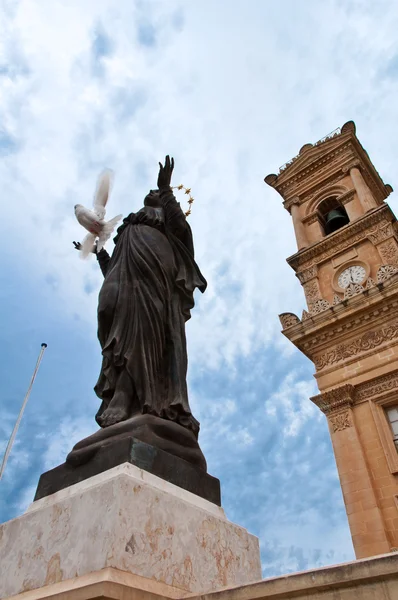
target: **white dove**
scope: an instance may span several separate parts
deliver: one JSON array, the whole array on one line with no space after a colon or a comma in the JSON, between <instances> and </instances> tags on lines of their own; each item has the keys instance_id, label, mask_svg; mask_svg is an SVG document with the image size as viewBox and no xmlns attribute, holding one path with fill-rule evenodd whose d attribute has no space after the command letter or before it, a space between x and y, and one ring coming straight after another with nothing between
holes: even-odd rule
<instances>
[{"instance_id":1,"label":"white dove","mask_svg":"<svg viewBox=\"0 0 398 600\"><path fill-rule=\"evenodd\" d=\"M121 220L122 216L120 214L107 222L103 221L106 213L105 207L108 201L113 174L111 170L108 169L103 171L99 177L92 210L86 208L80 204L74 205L75 215L79 223L89 232L82 242L80 255L82 259L87 258L92 250L96 238L98 238L96 246L97 253L101 250L111 235L116 225Z\"/></svg>"}]
</instances>

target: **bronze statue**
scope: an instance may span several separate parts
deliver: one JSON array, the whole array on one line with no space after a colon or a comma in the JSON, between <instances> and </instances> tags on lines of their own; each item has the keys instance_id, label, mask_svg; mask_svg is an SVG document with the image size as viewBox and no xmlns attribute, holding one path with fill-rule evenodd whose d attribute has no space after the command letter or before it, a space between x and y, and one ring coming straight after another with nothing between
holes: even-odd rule
<instances>
[{"instance_id":1,"label":"bronze statue","mask_svg":"<svg viewBox=\"0 0 398 600\"><path fill-rule=\"evenodd\" d=\"M150 191L145 198L143 208L125 218L114 239L115 247L111 256L103 249L96 254L105 279L99 294L98 315L98 336L102 349L102 366L95 390L102 403L96 415L97 423L106 431L97 433L76 445L68 457L68 462L87 460L88 448L112 437L133 433L144 441L171 452L205 468L205 461L197 443L199 424L192 414L189 406L186 381L187 359L185 324L194 305L193 293L196 287L203 293L207 284L194 259L194 249L191 229L181 208L174 196L170 185L175 161L167 155L164 166L159 162L158 189ZM141 434L144 422L146 434ZM152 416L143 420L142 415ZM182 447L176 450L177 442ZM82 247L74 243L77 250Z\"/></svg>"},{"instance_id":2,"label":"bronze statue","mask_svg":"<svg viewBox=\"0 0 398 600\"><path fill-rule=\"evenodd\" d=\"M98 252L93 248L104 276L98 302L98 335L102 350L102 368L94 391L102 402L96 416L100 429L74 446L63 464L41 475L35 496L36 500L120 465L129 463L220 506L221 502L220 481L207 473L207 464L198 442L199 424L192 414L189 406L186 381L187 359L185 324L194 305L193 295L196 287L203 293L207 284L194 259L194 249L191 229L170 186L175 161L167 156L164 166L159 162L158 189L150 191L145 199L143 208L125 218L114 239L115 247L111 256L103 249ZM82 250L81 244L74 242L76 249ZM90 251L92 240L85 250Z\"/></svg>"}]
</instances>

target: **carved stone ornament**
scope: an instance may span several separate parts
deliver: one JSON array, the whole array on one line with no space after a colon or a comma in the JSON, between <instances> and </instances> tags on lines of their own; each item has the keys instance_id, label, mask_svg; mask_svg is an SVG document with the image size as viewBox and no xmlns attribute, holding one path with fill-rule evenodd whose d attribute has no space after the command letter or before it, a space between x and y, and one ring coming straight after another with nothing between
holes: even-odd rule
<instances>
[{"instance_id":1,"label":"carved stone ornament","mask_svg":"<svg viewBox=\"0 0 398 600\"><path fill-rule=\"evenodd\" d=\"M288 328L298 323L300 323L300 319L293 313L283 313L279 315L279 317L283 330Z\"/></svg>"},{"instance_id":2,"label":"carved stone ornament","mask_svg":"<svg viewBox=\"0 0 398 600\"><path fill-rule=\"evenodd\" d=\"M333 303L333 305L335 305L339 304L342 300L337 294L334 294Z\"/></svg>"},{"instance_id":3,"label":"carved stone ornament","mask_svg":"<svg viewBox=\"0 0 398 600\"><path fill-rule=\"evenodd\" d=\"M313 279L303 284L304 292L306 297L307 303L310 309L310 313L312 310L312 308L315 302L321 299L320 292L317 279Z\"/></svg>"},{"instance_id":4,"label":"carved stone ornament","mask_svg":"<svg viewBox=\"0 0 398 600\"><path fill-rule=\"evenodd\" d=\"M354 296L363 292L364 290L363 286L359 284L350 283L346 289L345 288L344 299L350 298Z\"/></svg>"},{"instance_id":5,"label":"carved stone ornament","mask_svg":"<svg viewBox=\"0 0 398 600\"><path fill-rule=\"evenodd\" d=\"M305 310L303 310L302 313L302 319L301 319L302 321L306 320L310 318L310 314Z\"/></svg>"},{"instance_id":6,"label":"carved stone ornament","mask_svg":"<svg viewBox=\"0 0 398 600\"><path fill-rule=\"evenodd\" d=\"M366 289L371 289L369 288L375 287L376 283L375 282L372 278L369 277L367 280L366 287Z\"/></svg>"},{"instance_id":7,"label":"carved stone ornament","mask_svg":"<svg viewBox=\"0 0 398 600\"><path fill-rule=\"evenodd\" d=\"M378 269L377 274L377 283L381 283L386 281L389 279L398 272L398 268L392 265L383 265Z\"/></svg>"},{"instance_id":8,"label":"carved stone ornament","mask_svg":"<svg viewBox=\"0 0 398 600\"><path fill-rule=\"evenodd\" d=\"M355 389L353 385L349 384L344 385L336 388L310 398L311 401L318 406L323 413L327 415L334 414L350 407L354 402L355 396L354 398Z\"/></svg>"},{"instance_id":9,"label":"carved stone ornament","mask_svg":"<svg viewBox=\"0 0 398 600\"><path fill-rule=\"evenodd\" d=\"M367 236L370 241L375 245L376 245L389 238L393 236L393 231L392 224L389 222L385 223L380 223L376 226L367 232Z\"/></svg>"},{"instance_id":10,"label":"carved stone ornament","mask_svg":"<svg viewBox=\"0 0 398 600\"><path fill-rule=\"evenodd\" d=\"M313 304L310 312L312 315L320 313L329 308L330 308L330 304L327 300L323 299L319 299L321 300L318 300Z\"/></svg>"},{"instance_id":11,"label":"carved stone ornament","mask_svg":"<svg viewBox=\"0 0 398 600\"><path fill-rule=\"evenodd\" d=\"M347 428L352 426L350 416L348 411L329 417L329 422L330 422L334 433L341 431Z\"/></svg>"},{"instance_id":12,"label":"carved stone ornament","mask_svg":"<svg viewBox=\"0 0 398 600\"><path fill-rule=\"evenodd\" d=\"M381 394L387 392L398 389L398 371L394 371L386 375L381 376L369 381L359 384L356 388L356 393L355 395L357 400L365 400Z\"/></svg>"},{"instance_id":13,"label":"carved stone ornament","mask_svg":"<svg viewBox=\"0 0 398 600\"><path fill-rule=\"evenodd\" d=\"M360 337L348 343L339 345L325 353L313 358L313 361L318 371L326 367L343 361L357 355L357 354L371 350L379 346L385 342L390 341L398 337L398 320L397 320L376 330L366 332Z\"/></svg>"},{"instance_id":14,"label":"carved stone ornament","mask_svg":"<svg viewBox=\"0 0 398 600\"><path fill-rule=\"evenodd\" d=\"M379 245L378 249L383 261L387 264L394 265L398 265L398 247L395 238L391 238L386 240Z\"/></svg>"},{"instance_id":15,"label":"carved stone ornament","mask_svg":"<svg viewBox=\"0 0 398 600\"><path fill-rule=\"evenodd\" d=\"M296 274L301 284L305 284L306 283L317 276L317 265L313 265L313 266L307 269L297 273Z\"/></svg>"}]
</instances>

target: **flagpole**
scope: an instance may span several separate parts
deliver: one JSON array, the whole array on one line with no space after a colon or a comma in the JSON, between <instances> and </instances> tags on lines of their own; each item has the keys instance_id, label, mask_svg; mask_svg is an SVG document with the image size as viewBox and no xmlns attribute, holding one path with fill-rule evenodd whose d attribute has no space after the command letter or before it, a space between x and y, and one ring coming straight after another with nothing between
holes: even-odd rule
<instances>
[{"instance_id":1,"label":"flagpole","mask_svg":"<svg viewBox=\"0 0 398 600\"><path fill-rule=\"evenodd\" d=\"M4 472L8 458L10 453L26 406L37 374L47 345L46 343L42 343L41 348L36 364L32 377L16 422L7 445L3 459L0 469L0 481Z\"/></svg>"}]
</instances>

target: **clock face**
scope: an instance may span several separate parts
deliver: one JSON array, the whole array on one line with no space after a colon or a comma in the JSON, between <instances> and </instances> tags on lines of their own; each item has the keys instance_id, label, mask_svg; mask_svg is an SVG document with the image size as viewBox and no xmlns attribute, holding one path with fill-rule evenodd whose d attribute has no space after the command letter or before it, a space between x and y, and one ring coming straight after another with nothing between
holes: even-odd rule
<instances>
[{"instance_id":1,"label":"clock face","mask_svg":"<svg viewBox=\"0 0 398 600\"><path fill-rule=\"evenodd\" d=\"M365 279L366 275L366 271L364 267L359 265L352 265L344 270L338 277L338 284L341 288L345 289L352 283L357 284L361 284Z\"/></svg>"}]
</instances>

